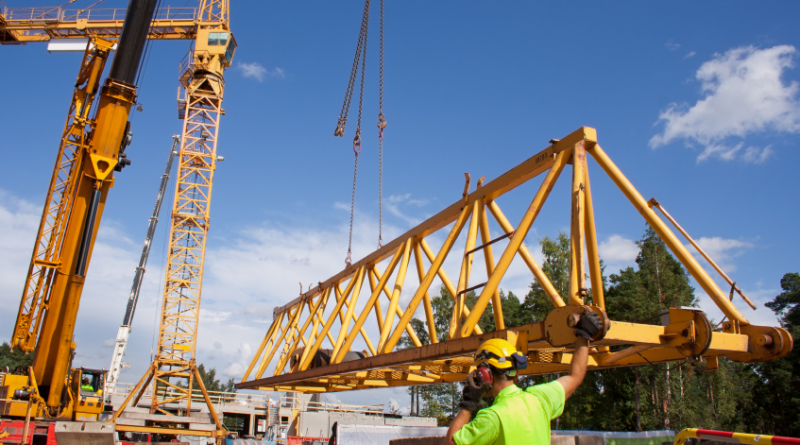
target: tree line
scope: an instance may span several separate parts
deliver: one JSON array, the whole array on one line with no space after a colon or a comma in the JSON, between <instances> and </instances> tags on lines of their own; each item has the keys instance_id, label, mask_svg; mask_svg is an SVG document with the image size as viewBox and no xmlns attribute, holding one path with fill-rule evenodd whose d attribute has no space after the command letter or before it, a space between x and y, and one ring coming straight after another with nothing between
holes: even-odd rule
<instances>
[{"instance_id":1,"label":"tree line","mask_svg":"<svg viewBox=\"0 0 800 445\"><path fill-rule=\"evenodd\" d=\"M552 429L577 429L621 431L698 428L800 437L800 356L796 350L783 359L764 363L739 363L720 356L718 369L709 372L706 361L687 361L603 370L588 373L584 382L566 405L563 415L552 422ZM697 300L686 271L649 225L637 244L640 250L634 266L603 277L607 312L612 320L659 325L661 311L670 307L697 306ZM445 383L409 387L411 415L435 417L440 425L448 425L457 411L461 390L461 384ZM506 327L514 327L543 320L554 306L535 280L522 300L512 292L500 292ZM542 268L560 295L567 295L569 284L569 238L563 232L554 239L547 237L539 240L544 257ZM800 334L800 273L786 273L780 283L782 292L765 306L775 312L783 326L797 339ZM443 285L431 301L439 342L447 339L454 301ZM559 374L522 377L517 384L522 388L559 378ZM410 322L424 345L430 342L424 322L414 317ZM492 311L487 309L478 323L486 333L495 329ZM478 297L471 291L466 298L467 307L472 307ZM414 347L405 334L399 347ZM591 303L591 291L586 302Z\"/></svg>"}]
</instances>

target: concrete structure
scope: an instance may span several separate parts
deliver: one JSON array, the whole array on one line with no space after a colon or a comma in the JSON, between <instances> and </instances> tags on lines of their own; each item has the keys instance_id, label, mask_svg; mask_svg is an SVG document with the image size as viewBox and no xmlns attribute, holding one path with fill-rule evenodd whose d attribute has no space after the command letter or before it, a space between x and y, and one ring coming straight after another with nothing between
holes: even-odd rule
<instances>
[{"instance_id":1,"label":"concrete structure","mask_svg":"<svg viewBox=\"0 0 800 445\"><path fill-rule=\"evenodd\" d=\"M385 413L383 405L366 406L337 404L321 401L319 395L285 393L279 400L260 394L226 393L208 392L215 410L224 419L238 419L236 430L240 437L251 436L257 437L265 435L271 427L279 438L290 436L329 437L333 423L365 425L431 426L436 426L436 420L432 418L408 417ZM206 430L214 430L214 424L207 407L204 403L193 403L203 397L197 390L192 399L191 414L175 418L176 423L186 424L188 419L191 429ZM156 419L150 412L150 395L148 391L142 398L137 407L128 407L116 421L122 425L144 426ZM120 383L114 391L106 396L107 407L115 408L123 402L132 385ZM185 414L186 402L161 405L158 407L177 414ZM101 420L107 420L114 412L106 412ZM158 421L163 421L163 417L158 417Z\"/></svg>"}]
</instances>

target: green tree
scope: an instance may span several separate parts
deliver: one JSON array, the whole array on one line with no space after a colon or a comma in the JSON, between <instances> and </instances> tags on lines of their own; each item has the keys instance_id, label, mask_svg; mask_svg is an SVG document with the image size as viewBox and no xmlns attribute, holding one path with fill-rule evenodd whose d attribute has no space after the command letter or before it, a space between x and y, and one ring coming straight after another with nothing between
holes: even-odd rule
<instances>
[{"instance_id":1,"label":"green tree","mask_svg":"<svg viewBox=\"0 0 800 445\"><path fill-rule=\"evenodd\" d=\"M223 384L216 377L216 370L214 367L207 372L203 363L198 366L198 372L207 391L212 392L217 392L236 393L237 389L234 387L235 383L233 378L229 378L227 382ZM199 389L198 381L194 380L192 384L193 389Z\"/></svg>"},{"instance_id":2,"label":"green tree","mask_svg":"<svg viewBox=\"0 0 800 445\"><path fill-rule=\"evenodd\" d=\"M688 418L692 418L697 409L687 402L686 391L687 383L681 363L608 370L601 373L599 384L603 389L604 401L610 408L611 416L601 421L604 428L635 430L676 427L672 419L677 418L679 423ZM659 324L661 311L670 307L695 306L694 289L690 286L688 275L682 266L669 252L665 244L648 224L642 239L636 243L641 249L636 259L637 269L630 267L610 276L610 284L606 294L607 311L611 319L646 324Z\"/></svg>"},{"instance_id":3,"label":"green tree","mask_svg":"<svg viewBox=\"0 0 800 445\"><path fill-rule=\"evenodd\" d=\"M751 365L757 381L752 390L752 397L756 403L740 408L747 412L746 421L751 431L766 434L771 434L794 437L800 436L800 374L800 353L796 347L790 354L779 360ZM800 338L800 273L787 273L782 278L780 283L782 291L775 299L765 305L777 315L783 328L787 329L795 339Z\"/></svg>"},{"instance_id":4,"label":"green tree","mask_svg":"<svg viewBox=\"0 0 800 445\"><path fill-rule=\"evenodd\" d=\"M560 296L564 299L568 294L569 288L570 244L568 236L561 231L555 240L546 236L539 241L544 258L542 266L542 271L548 278ZM552 302L538 282L534 281L530 286L530 290L521 306L521 316L536 322L543 321L554 307Z\"/></svg>"},{"instance_id":5,"label":"green tree","mask_svg":"<svg viewBox=\"0 0 800 445\"><path fill-rule=\"evenodd\" d=\"M12 351L10 345L5 342L0 347L0 372L5 372L7 367L9 371L13 371L18 368L25 368L31 366L33 362L33 354L26 353L17 348Z\"/></svg>"}]
</instances>

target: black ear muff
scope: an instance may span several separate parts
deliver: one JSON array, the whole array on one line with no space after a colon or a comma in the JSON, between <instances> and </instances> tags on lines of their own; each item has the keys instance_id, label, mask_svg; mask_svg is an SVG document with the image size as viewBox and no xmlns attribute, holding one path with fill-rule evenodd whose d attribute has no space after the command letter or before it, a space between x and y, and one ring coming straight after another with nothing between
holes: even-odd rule
<instances>
[{"instance_id":1,"label":"black ear muff","mask_svg":"<svg viewBox=\"0 0 800 445\"><path fill-rule=\"evenodd\" d=\"M511 355L512 362L513 366L513 369L518 370L527 368L527 357L523 354L519 352L515 352L515 353Z\"/></svg>"}]
</instances>

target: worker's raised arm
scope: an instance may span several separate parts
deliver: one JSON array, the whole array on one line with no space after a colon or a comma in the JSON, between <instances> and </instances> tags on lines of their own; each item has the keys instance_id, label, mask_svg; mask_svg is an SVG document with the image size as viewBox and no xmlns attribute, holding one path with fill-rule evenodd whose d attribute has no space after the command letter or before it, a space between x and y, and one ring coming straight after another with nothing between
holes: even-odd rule
<instances>
[{"instance_id":1,"label":"worker's raised arm","mask_svg":"<svg viewBox=\"0 0 800 445\"><path fill-rule=\"evenodd\" d=\"M582 337L577 337L575 345L576 347L570 365L569 374L558 379L558 382L564 387L565 393L565 399L568 399L576 389L580 386L584 379L586 372L588 360L588 340Z\"/></svg>"},{"instance_id":2,"label":"worker's raised arm","mask_svg":"<svg viewBox=\"0 0 800 445\"><path fill-rule=\"evenodd\" d=\"M599 316L593 311L586 308L577 325L575 333L576 337L575 350L570 365L569 374L557 380L564 387L565 393L565 399L568 399L581 384L583 381L586 373L588 361L588 347L590 339L602 328L602 322Z\"/></svg>"}]
</instances>

